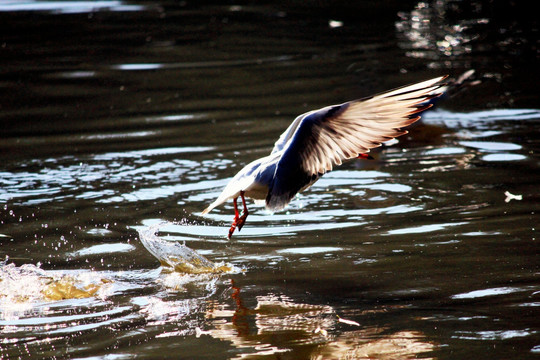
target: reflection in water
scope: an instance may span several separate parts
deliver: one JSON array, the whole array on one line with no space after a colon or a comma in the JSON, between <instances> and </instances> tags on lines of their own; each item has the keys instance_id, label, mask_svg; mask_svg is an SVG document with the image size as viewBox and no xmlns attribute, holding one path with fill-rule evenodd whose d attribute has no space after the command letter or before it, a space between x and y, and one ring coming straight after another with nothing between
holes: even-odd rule
<instances>
[{"instance_id":1,"label":"reflection in water","mask_svg":"<svg viewBox=\"0 0 540 360\"><path fill-rule=\"evenodd\" d=\"M385 333L385 328L372 328L364 330L345 332L330 342L322 346L313 353L311 357L312 360L355 359L375 359L388 360L392 359L399 360L411 359L421 355L423 359L434 359L430 357L425 357L425 354L433 350L437 347L431 343L424 340L425 336L419 332L413 331L403 331L390 334Z\"/></svg>"},{"instance_id":2,"label":"reflection in water","mask_svg":"<svg viewBox=\"0 0 540 360\"><path fill-rule=\"evenodd\" d=\"M236 304L236 310L230 310L217 303L207 309L206 317L211 320L211 329L199 333L230 342L238 349L242 349L242 353L233 359L257 359L274 358L275 354L283 354L284 358L296 359L306 355L306 348L312 349L308 352L310 359L357 359L361 358L380 359L407 359L436 349L433 344L425 340L423 334L415 331L402 331L390 334L385 327L366 327L360 330L349 328L363 326L353 321L340 321L348 325L341 325L335 310L330 306L299 303L286 296L270 294L256 297L256 305L253 309L245 307L239 289L232 284L232 296Z\"/></svg>"}]
</instances>

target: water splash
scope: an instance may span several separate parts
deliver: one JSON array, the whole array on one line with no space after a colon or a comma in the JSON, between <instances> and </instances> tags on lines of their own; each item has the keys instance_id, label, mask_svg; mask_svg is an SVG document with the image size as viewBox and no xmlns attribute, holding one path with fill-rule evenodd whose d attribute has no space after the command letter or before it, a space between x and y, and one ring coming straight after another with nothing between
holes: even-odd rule
<instances>
[{"instance_id":1,"label":"water splash","mask_svg":"<svg viewBox=\"0 0 540 360\"><path fill-rule=\"evenodd\" d=\"M233 273L242 271L232 265L223 263L214 263L185 245L178 242L167 241L162 239L156 235L161 226L172 224L168 222L162 222L146 228L138 230L139 236L142 243L148 251L160 261L166 271L172 271L181 273L196 274L213 273L217 274L222 273Z\"/></svg>"},{"instance_id":2,"label":"water splash","mask_svg":"<svg viewBox=\"0 0 540 360\"><path fill-rule=\"evenodd\" d=\"M45 270L41 268L41 264L24 264L19 266L6 260L0 263L0 319L17 318L34 308L36 304L71 299L81 299L93 297L104 298L109 294L112 281L92 272L85 272L71 273Z\"/></svg>"},{"instance_id":3,"label":"water splash","mask_svg":"<svg viewBox=\"0 0 540 360\"><path fill-rule=\"evenodd\" d=\"M26 264L19 266L5 261L0 264L0 306L10 303L15 303L41 301L51 301L69 299L78 299L96 296L104 284L112 283L112 280L104 279L97 275L74 274L70 274L59 272L47 271L41 268L39 262L37 265L31 264Z\"/></svg>"}]
</instances>

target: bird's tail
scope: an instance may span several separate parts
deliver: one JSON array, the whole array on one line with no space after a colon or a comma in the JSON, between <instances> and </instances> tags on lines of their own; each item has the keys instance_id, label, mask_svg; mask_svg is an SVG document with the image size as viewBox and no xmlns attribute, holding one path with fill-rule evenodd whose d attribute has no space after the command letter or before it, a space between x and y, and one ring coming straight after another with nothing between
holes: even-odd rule
<instances>
[{"instance_id":1,"label":"bird's tail","mask_svg":"<svg viewBox=\"0 0 540 360\"><path fill-rule=\"evenodd\" d=\"M216 207L223 203L228 199L226 197L220 196L206 208L203 210L201 214L204 215L205 215L211 211Z\"/></svg>"},{"instance_id":2,"label":"bird's tail","mask_svg":"<svg viewBox=\"0 0 540 360\"><path fill-rule=\"evenodd\" d=\"M205 215L211 211L216 205L215 206L213 202L212 204L208 206L208 207L203 210L201 214L204 215Z\"/></svg>"}]
</instances>

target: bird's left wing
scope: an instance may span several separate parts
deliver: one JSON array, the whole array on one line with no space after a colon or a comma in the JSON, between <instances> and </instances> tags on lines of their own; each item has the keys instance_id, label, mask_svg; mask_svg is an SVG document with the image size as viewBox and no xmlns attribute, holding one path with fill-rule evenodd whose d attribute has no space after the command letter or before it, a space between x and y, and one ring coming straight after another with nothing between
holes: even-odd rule
<instances>
[{"instance_id":1,"label":"bird's left wing","mask_svg":"<svg viewBox=\"0 0 540 360\"><path fill-rule=\"evenodd\" d=\"M282 150L289 141L295 132L297 128L304 118L315 111L312 111L298 116L280 136L278 140L275 143L271 153L272 154Z\"/></svg>"},{"instance_id":2,"label":"bird's left wing","mask_svg":"<svg viewBox=\"0 0 540 360\"><path fill-rule=\"evenodd\" d=\"M374 148L391 139L407 133L403 128L415 122L421 117L417 114L432 106L427 102L441 94L436 91L443 85L441 81L446 77L440 77L434 79L386 92L369 98L328 107L306 114L297 125L294 133L289 140L285 152L297 152L300 156L301 161L300 165L309 174L323 174L328 171L332 170L333 165L340 165L343 160L353 158Z\"/></svg>"},{"instance_id":3,"label":"bird's left wing","mask_svg":"<svg viewBox=\"0 0 540 360\"><path fill-rule=\"evenodd\" d=\"M327 107L301 115L289 127L279 139L273 151L284 151L277 166L275 180L266 204L272 208L280 208L282 203L287 203L305 184L291 184L290 175L303 176L303 183L332 170L334 165L340 165L343 160L354 158L391 139L407 133L403 128L420 119L419 113L431 107L430 100L441 94L443 76L386 92L367 98Z\"/></svg>"}]
</instances>

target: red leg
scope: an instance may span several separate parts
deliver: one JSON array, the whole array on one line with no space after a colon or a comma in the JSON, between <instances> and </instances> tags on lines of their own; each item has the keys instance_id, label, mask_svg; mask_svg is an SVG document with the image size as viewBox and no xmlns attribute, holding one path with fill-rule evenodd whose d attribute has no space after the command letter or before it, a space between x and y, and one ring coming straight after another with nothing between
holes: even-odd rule
<instances>
[{"instance_id":1,"label":"red leg","mask_svg":"<svg viewBox=\"0 0 540 360\"><path fill-rule=\"evenodd\" d=\"M242 216L238 219L238 225L237 223L238 229L240 231L244 224L249 214L244 196L244 191L241 191L240 194L243 204L243 212Z\"/></svg>"},{"instance_id":2,"label":"red leg","mask_svg":"<svg viewBox=\"0 0 540 360\"><path fill-rule=\"evenodd\" d=\"M244 195L244 190L239 193L243 203L243 211L242 216L239 216L238 208L237 205L237 201L238 197L233 199L234 206L235 210L235 217L229 231L228 238L230 240L235 229L238 228L238 231L240 231L244 224L249 213L247 207Z\"/></svg>"},{"instance_id":3,"label":"red leg","mask_svg":"<svg viewBox=\"0 0 540 360\"><path fill-rule=\"evenodd\" d=\"M236 229L238 221L239 221L239 214L237 206L237 198L234 198L233 201L234 205L235 215L233 222L229 231L228 238L230 240L235 229Z\"/></svg>"}]
</instances>

